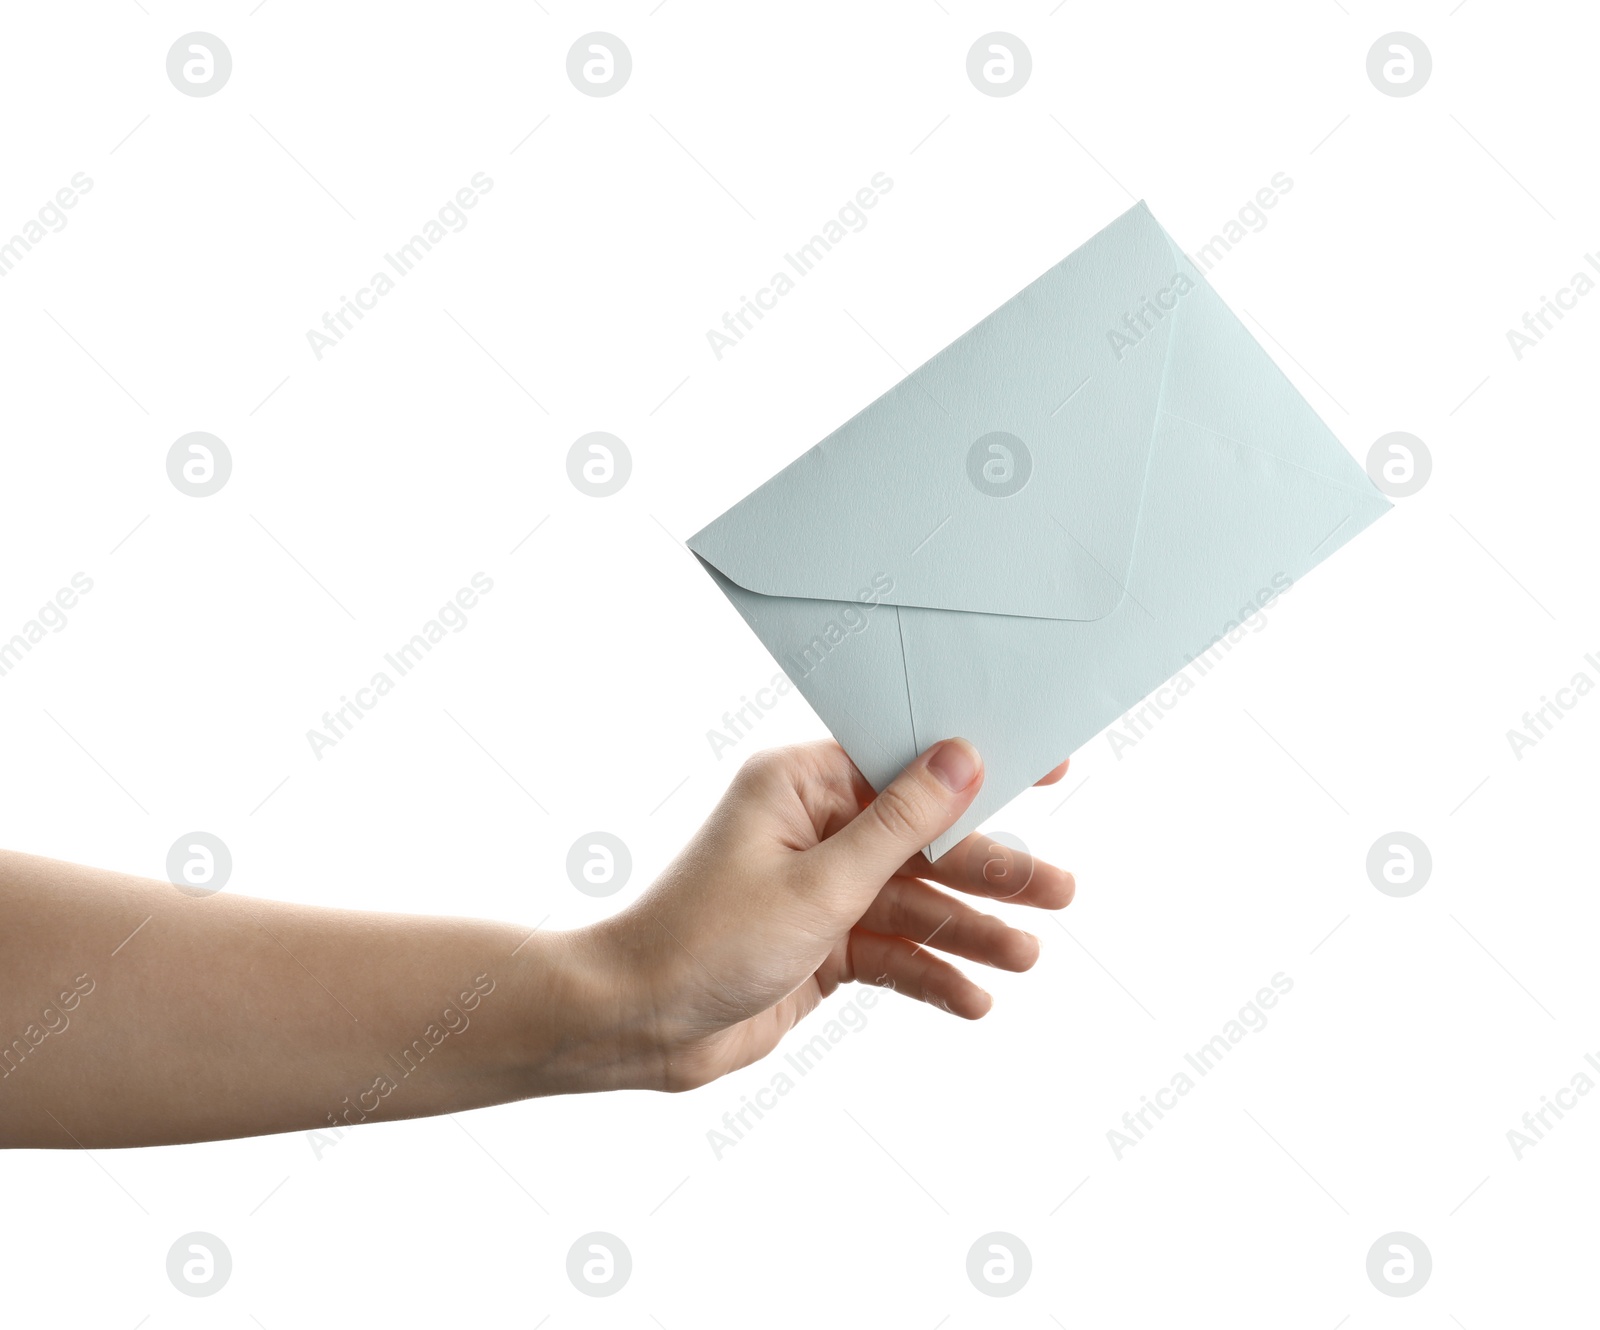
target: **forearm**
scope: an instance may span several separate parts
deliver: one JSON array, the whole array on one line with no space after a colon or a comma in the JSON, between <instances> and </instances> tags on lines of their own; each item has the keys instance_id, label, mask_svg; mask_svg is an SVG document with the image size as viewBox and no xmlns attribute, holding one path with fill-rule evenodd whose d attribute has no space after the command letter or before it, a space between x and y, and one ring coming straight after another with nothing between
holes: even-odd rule
<instances>
[{"instance_id":1,"label":"forearm","mask_svg":"<svg viewBox=\"0 0 1600 1330\"><path fill-rule=\"evenodd\" d=\"M230 896L188 897L169 884L0 851L0 1146L88 1148L172 1143L376 1121L460 1110L536 1095L655 1084L643 1015L623 990L601 931L555 934L492 922L333 910Z\"/></svg>"}]
</instances>

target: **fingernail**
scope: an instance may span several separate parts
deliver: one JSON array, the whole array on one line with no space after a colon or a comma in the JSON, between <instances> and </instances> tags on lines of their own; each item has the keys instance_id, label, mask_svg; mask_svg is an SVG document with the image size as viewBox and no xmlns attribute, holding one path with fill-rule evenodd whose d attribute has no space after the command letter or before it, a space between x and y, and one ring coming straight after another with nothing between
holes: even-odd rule
<instances>
[{"instance_id":1,"label":"fingernail","mask_svg":"<svg viewBox=\"0 0 1600 1330\"><path fill-rule=\"evenodd\" d=\"M981 766L979 755L970 743L961 738L946 741L931 752L927 760L927 766L951 792L958 793L965 791L977 776Z\"/></svg>"}]
</instances>

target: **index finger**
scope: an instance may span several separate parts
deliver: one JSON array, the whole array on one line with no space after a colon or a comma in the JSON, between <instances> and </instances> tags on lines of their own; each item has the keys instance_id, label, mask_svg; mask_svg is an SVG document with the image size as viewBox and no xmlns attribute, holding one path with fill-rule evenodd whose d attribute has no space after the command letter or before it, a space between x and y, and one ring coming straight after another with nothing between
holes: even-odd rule
<instances>
[{"instance_id":1,"label":"index finger","mask_svg":"<svg viewBox=\"0 0 1600 1330\"><path fill-rule=\"evenodd\" d=\"M1071 873L991 835L981 832L970 835L932 864L920 852L912 857L901 870L904 875L922 878L971 895L1047 909L1061 909L1071 903L1075 892L1075 879Z\"/></svg>"}]
</instances>

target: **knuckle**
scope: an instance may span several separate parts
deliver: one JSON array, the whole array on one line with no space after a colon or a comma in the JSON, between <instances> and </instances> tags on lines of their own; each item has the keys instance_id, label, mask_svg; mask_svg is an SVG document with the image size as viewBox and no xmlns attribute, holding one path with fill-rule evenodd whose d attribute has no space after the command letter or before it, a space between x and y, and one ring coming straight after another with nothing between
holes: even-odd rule
<instances>
[{"instance_id":1,"label":"knuckle","mask_svg":"<svg viewBox=\"0 0 1600 1330\"><path fill-rule=\"evenodd\" d=\"M913 910L903 894L893 895L888 903L887 918L888 931L895 936L908 936L915 928L916 922L913 917Z\"/></svg>"},{"instance_id":2,"label":"knuckle","mask_svg":"<svg viewBox=\"0 0 1600 1330\"><path fill-rule=\"evenodd\" d=\"M669 1094L683 1094L703 1087L717 1080L729 1070L719 1051L720 1041L716 1035L708 1037L683 1037L669 1033L659 1053L655 1088Z\"/></svg>"},{"instance_id":3,"label":"knuckle","mask_svg":"<svg viewBox=\"0 0 1600 1330\"><path fill-rule=\"evenodd\" d=\"M664 1069L660 1088L666 1093L674 1095L684 1094L710 1083L714 1078L704 1067L683 1059L669 1060Z\"/></svg>"},{"instance_id":4,"label":"knuckle","mask_svg":"<svg viewBox=\"0 0 1600 1330\"><path fill-rule=\"evenodd\" d=\"M907 842L920 838L920 829L924 821L923 811L917 798L899 784L892 784L885 788L874 800L871 806L878 823L896 842Z\"/></svg>"},{"instance_id":5,"label":"knuckle","mask_svg":"<svg viewBox=\"0 0 1600 1330\"><path fill-rule=\"evenodd\" d=\"M761 784L771 779L783 762L783 750L768 749L758 751L745 758L740 767L738 779L745 783Z\"/></svg>"}]
</instances>

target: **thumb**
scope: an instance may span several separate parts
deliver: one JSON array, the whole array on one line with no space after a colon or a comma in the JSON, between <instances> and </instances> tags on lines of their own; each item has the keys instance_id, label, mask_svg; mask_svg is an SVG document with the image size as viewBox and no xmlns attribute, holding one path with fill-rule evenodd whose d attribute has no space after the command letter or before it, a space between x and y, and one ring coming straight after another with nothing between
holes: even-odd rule
<instances>
[{"instance_id":1,"label":"thumb","mask_svg":"<svg viewBox=\"0 0 1600 1330\"><path fill-rule=\"evenodd\" d=\"M967 740L956 738L939 742L915 759L852 821L817 847L823 851L829 877L875 893L909 858L950 827L971 804L983 782L982 757Z\"/></svg>"}]
</instances>

